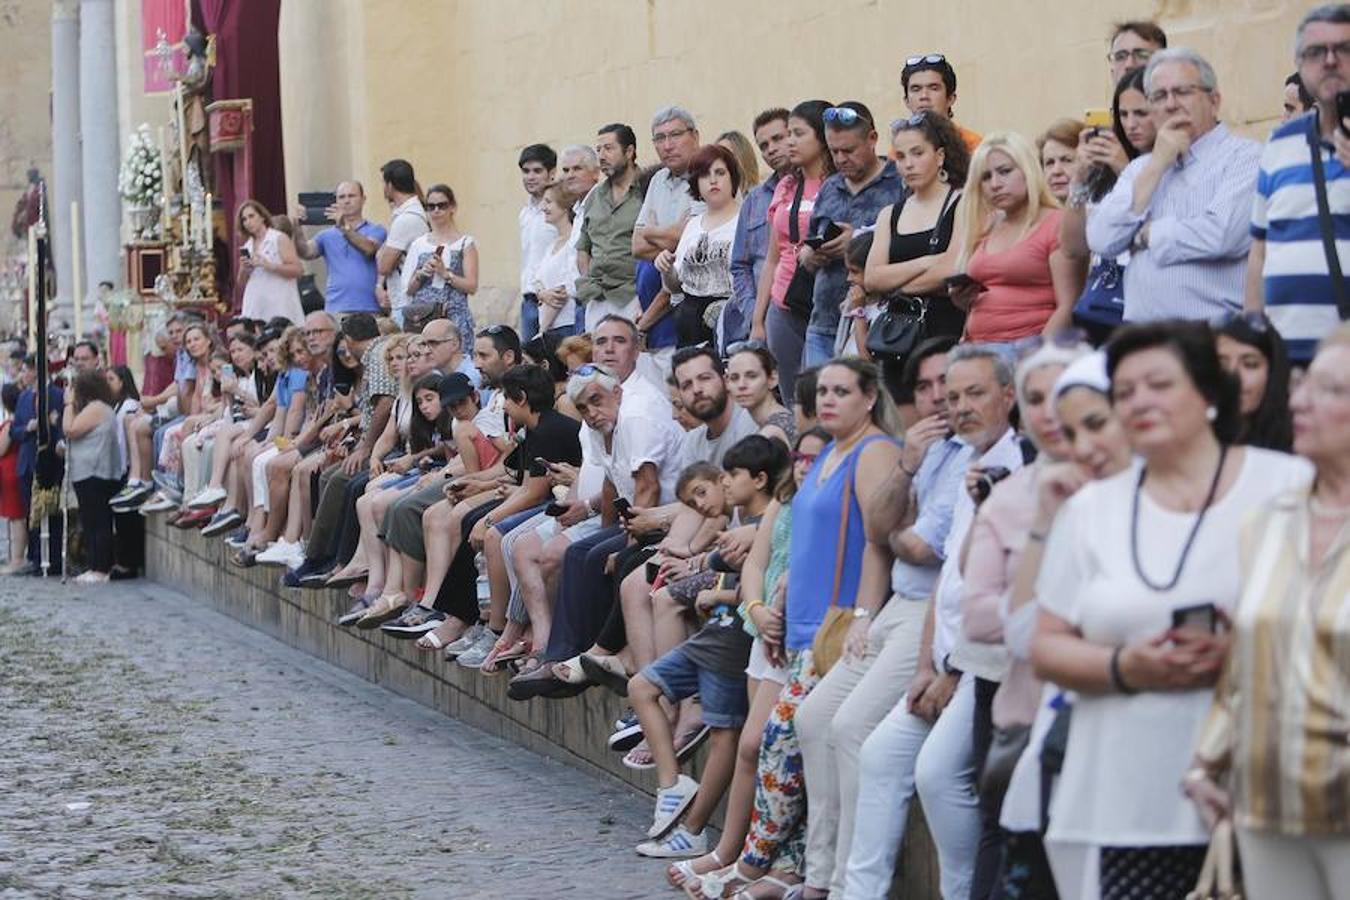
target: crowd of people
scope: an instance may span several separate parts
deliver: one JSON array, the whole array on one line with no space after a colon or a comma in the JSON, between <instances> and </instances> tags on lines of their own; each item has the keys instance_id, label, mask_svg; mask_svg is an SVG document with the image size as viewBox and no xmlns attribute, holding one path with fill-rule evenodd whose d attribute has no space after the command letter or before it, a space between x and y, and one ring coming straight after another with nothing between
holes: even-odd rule
<instances>
[{"instance_id":1,"label":"crowd of people","mask_svg":"<svg viewBox=\"0 0 1350 900\"><path fill-rule=\"evenodd\" d=\"M78 347L68 385L48 387L79 509L87 583L127 571L118 534L153 514L225 542L233 566L277 565L286 588L334 591L337 623L386 635L506 683L512 701L564 698L598 686L626 698L607 742L629 768L655 772L654 820L636 852L668 862L663 878L692 897L887 897L914 798L921 800L947 898L1182 898L1198 883L1214 828L1236 830L1248 897L1349 897L1350 532L1350 308L1337 255L1350 241L1350 125L1336 101L1350 86L1350 5L1312 9L1298 28L1288 115L1263 148L1223 124L1216 72L1149 22L1122 23L1110 35L1111 105L1098 116L1054 122L1035 140L1011 131L980 136L955 123L956 73L941 52L908 57L899 76L909 114L889 124L890 148L878 148L878 121L864 103L803 100L705 144L692 114L671 105L650 121L658 166L639 168L634 128L606 123L590 145L522 150L520 329L475 318L479 246L459 225L450 186L422 187L404 159L382 167L389 228L367 222L361 184L340 184L327 230L286 234L256 201L241 207L243 312L221 327L182 311L156 337L173 352L174 371L138 388L129 370L101 367L98 347ZM3 397L16 416L0 440L0 513L12 519L35 407L31 375ZM326 308L304 311L295 283L307 259L327 264ZM697 781L688 762L707 745Z\"/></svg>"}]
</instances>

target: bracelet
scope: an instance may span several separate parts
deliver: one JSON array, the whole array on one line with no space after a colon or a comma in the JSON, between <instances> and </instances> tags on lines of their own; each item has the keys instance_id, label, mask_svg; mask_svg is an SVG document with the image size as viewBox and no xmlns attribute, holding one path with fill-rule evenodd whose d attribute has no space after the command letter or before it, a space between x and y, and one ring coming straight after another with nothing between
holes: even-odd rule
<instances>
[{"instance_id":1,"label":"bracelet","mask_svg":"<svg viewBox=\"0 0 1350 900\"><path fill-rule=\"evenodd\" d=\"M1124 646L1116 646L1113 651L1110 658L1109 669L1110 680L1114 689L1119 693L1125 695L1132 695L1137 692L1128 686L1123 679L1120 667L1120 658L1124 650Z\"/></svg>"},{"instance_id":2,"label":"bracelet","mask_svg":"<svg viewBox=\"0 0 1350 900\"><path fill-rule=\"evenodd\" d=\"M756 598L745 602L742 607L743 614L748 617L751 611L757 606L764 606L765 604L763 599Z\"/></svg>"}]
</instances>

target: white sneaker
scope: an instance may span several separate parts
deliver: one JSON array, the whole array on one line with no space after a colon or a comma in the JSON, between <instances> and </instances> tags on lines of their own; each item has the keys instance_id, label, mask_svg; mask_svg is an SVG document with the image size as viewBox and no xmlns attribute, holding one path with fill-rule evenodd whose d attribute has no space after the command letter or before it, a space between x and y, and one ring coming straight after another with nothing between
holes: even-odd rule
<instances>
[{"instance_id":1,"label":"white sneaker","mask_svg":"<svg viewBox=\"0 0 1350 900\"><path fill-rule=\"evenodd\" d=\"M699 787L698 783L682 772L673 787L659 789L656 796L656 803L653 823L647 833L649 838L659 838L674 825L695 797Z\"/></svg>"},{"instance_id":2,"label":"white sneaker","mask_svg":"<svg viewBox=\"0 0 1350 900\"><path fill-rule=\"evenodd\" d=\"M109 574L96 572L91 570L83 573L72 580L77 584L86 585L107 583L110 579Z\"/></svg>"},{"instance_id":3,"label":"white sneaker","mask_svg":"<svg viewBox=\"0 0 1350 900\"><path fill-rule=\"evenodd\" d=\"M484 627L472 646L457 656L456 662L465 668L476 669L480 668L492 650L499 636L488 628Z\"/></svg>"},{"instance_id":4,"label":"white sneaker","mask_svg":"<svg viewBox=\"0 0 1350 900\"><path fill-rule=\"evenodd\" d=\"M227 492L222 488L214 488L208 487L197 494L188 504L189 508L194 509L198 509L207 508L223 501L227 497Z\"/></svg>"},{"instance_id":5,"label":"white sneaker","mask_svg":"<svg viewBox=\"0 0 1350 900\"><path fill-rule=\"evenodd\" d=\"M444 655L446 659L454 659L472 648L486 629L481 621L470 626L460 637L445 648Z\"/></svg>"},{"instance_id":6,"label":"white sneaker","mask_svg":"<svg viewBox=\"0 0 1350 900\"><path fill-rule=\"evenodd\" d=\"M676 859L699 857L707 853L707 839L704 831L691 835L684 826L680 825L662 839L644 842L635 847L637 854L651 858Z\"/></svg>"},{"instance_id":7,"label":"white sneaker","mask_svg":"<svg viewBox=\"0 0 1350 900\"><path fill-rule=\"evenodd\" d=\"M143 515L172 510L177 508L178 504L164 493L159 492L143 505L139 507L139 512Z\"/></svg>"},{"instance_id":8,"label":"white sneaker","mask_svg":"<svg viewBox=\"0 0 1350 900\"><path fill-rule=\"evenodd\" d=\"M275 542L257 555L256 562L260 564L283 566L290 568L300 565L304 559L304 552L302 544L298 542L292 543L283 539Z\"/></svg>"}]
</instances>

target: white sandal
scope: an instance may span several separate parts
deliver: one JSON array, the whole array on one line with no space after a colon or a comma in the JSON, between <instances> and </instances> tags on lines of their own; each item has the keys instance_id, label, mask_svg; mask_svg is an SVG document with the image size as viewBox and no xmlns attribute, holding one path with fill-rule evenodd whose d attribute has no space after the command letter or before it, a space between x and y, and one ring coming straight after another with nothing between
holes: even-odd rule
<instances>
[{"instance_id":1,"label":"white sandal","mask_svg":"<svg viewBox=\"0 0 1350 900\"><path fill-rule=\"evenodd\" d=\"M697 859L685 859L671 864L667 869L667 878L672 887L678 888L702 878L701 874L693 872L692 868ZM708 855L716 862L719 869L725 865L714 848Z\"/></svg>"}]
</instances>

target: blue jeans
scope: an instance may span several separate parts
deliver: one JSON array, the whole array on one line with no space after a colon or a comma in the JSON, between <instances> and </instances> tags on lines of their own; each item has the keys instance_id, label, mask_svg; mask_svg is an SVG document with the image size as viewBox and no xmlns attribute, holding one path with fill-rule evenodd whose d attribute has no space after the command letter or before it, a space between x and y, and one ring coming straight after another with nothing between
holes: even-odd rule
<instances>
[{"instance_id":1,"label":"blue jeans","mask_svg":"<svg viewBox=\"0 0 1350 900\"><path fill-rule=\"evenodd\" d=\"M678 646L642 670L642 676L661 690L667 700L674 704L688 697L699 694L703 722L711 728L738 729L744 724L748 711L748 696L744 675L733 677L700 667L687 656L682 646Z\"/></svg>"},{"instance_id":2,"label":"blue jeans","mask_svg":"<svg viewBox=\"0 0 1350 900\"><path fill-rule=\"evenodd\" d=\"M522 296L521 307L521 322L520 339L522 344L526 343L539 333L539 309L536 295L532 293L527 293Z\"/></svg>"},{"instance_id":3,"label":"blue jeans","mask_svg":"<svg viewBox=\"0 0 1350 900\"><path fill-rule=\"evenodd\" d=\"M835 335L812 331L808 331L806 335L802 360L802 369L815 368L833 359L834 355Z\"/></svg>"},{"instance_id":4,"label":"blue jeans","mask_svg":"<svg viewBox=\"0 0 1350 900\"><path fill-rule=\"evenodd\" d=\"M575 308L575 326L574 334L582 334L586 333L586 304L578 298Z\"/></svg>"}]
</instances>

